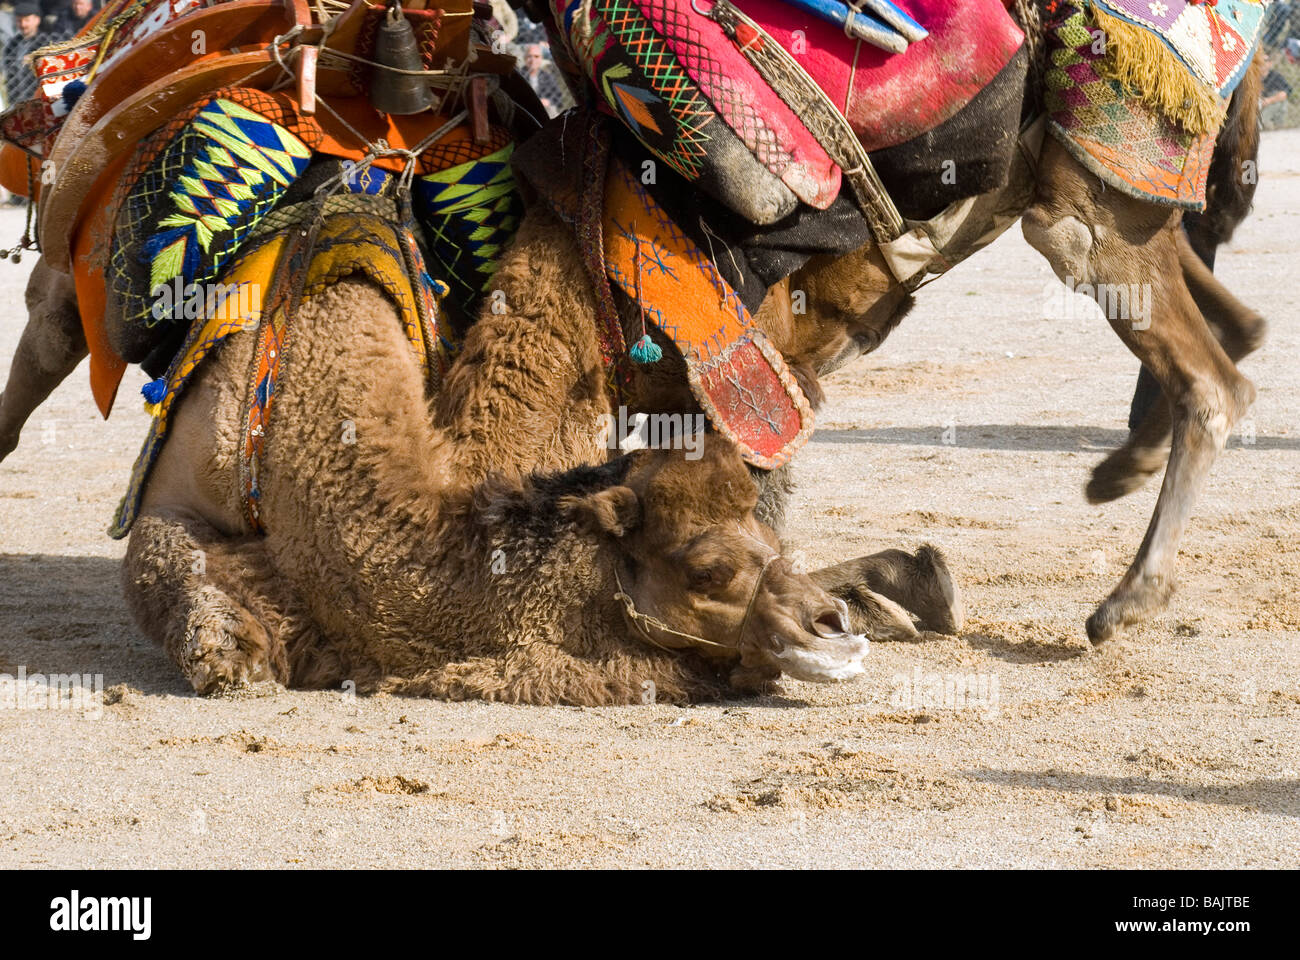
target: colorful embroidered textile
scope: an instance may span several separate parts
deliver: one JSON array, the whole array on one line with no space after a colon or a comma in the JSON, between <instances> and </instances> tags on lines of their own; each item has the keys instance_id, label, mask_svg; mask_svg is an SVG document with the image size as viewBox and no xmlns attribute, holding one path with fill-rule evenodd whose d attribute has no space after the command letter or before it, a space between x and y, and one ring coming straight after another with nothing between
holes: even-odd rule
<instances>
[{"instance_id":1,"label":"colorful embroidered textile","mask_svg":"<svg viewBox=\"0 0 1300 960\"><path fill-rule=\"evenodd\" d=\"M167 371L165 392L153 408L153 418L142 449L133 468L127 488L108 533L116 540L127 536L137 515L147 479L167 436L174 408L198 365L229 335L244 330L255 329L261 319L262 310L261 297L226 296L213 298L204 321L191 326L186 343ZM273 274L285 240L279 237L239 257L222 280L232 290L262 290Z\"/></svg>"},{"instance_id":2,"label":"colorful embroidered textile","mask_svg":"<svg viewBox=\"0 0 1300 960\"><path fill-rule=\"evenodd\" d=\"M652 198L638 177L616 158L611 158L605 188L603 231L605 269L611 283L631 299L638 310L672 340L686 362L689 384L715 429L736 442L745 460L767 470L783 465L813 432L813 412L782 358L753 320L745 305L708 258Z\"/></svg>"},{"instance_id":3,"label":"colorful embroidered textile","mask_svg":"<svg viewBox=\"0 0 1300 960\"><path fill-rule=\"evenodd\" d=\"M156 293L175 284L180 292L212 282L225 268L250 232L307 166L319 137L309 124L294 116L291 125L308 135L307 142L280 124L228 97L215 97L202 104L170 140L171 125L141 148L143 157L155 154L123 199L116 220L108 274L108 306L113 343L120 357L130 362L145 361L183 317L177 297L164 305Z\"/></svg>"},{"instance_id":4,"label":"colorful embroidered textile","mask_svg":"<svg viewBox=\"0 0 1300 960\"><path fill-rule=\"evenodd\" d=\"M822 210L838 195L843 158L828 152L826 124L807 108L791 109L801 99L778 78L763 76L748 45L771 42L782 46L844 116L869 151L905 142L949 119L993 79L1018 50L1024 38L999 0L974 0L959 4L927 0L902 0L901 4L931 32L901 56L846 37L842 30L778 0L739 0L734 4L770 34L770 41L746 27L731 35L719 25L714 4L679 0L549 0L566 56L593 87L602 110L618 119L661 161L753 222L768 225L791 213L797 200Z\"/></svg>"},{"instance_id":5,"label":"colorful embroidered textile","mask_svg":"<svg viewBox=\"0 0 1300 960\"><path fill-rule=\"evenodd\" d=\"M448 346L438 331L438 302L448 289L427 275L410 230L396 225L391 218L349 212L340 216L326 216L309 243L302 242L302 224L274 234L238 256L207 303L203 320L194 326L164 377L165 391L153 410L151 426L109 533L114 539L126 536L136 518L148 476L167 437L175 406L201 362L230 334L255 330L257 342L244 411L240 461L241 491L250 529L260 531L258 475L278 381L292 341L291 322L297 307L343 277L359 272L386 292L401 317L406 336L433 390L449 364ZM265 304L257 291L269 291Z\"/></svg>"},{"instance_id":6,"label":"colorful embroidered textile","mask_svg":"<svg viewBox=\"0 0 1300 960\"><path fill-rule=\"evenodd\" d=\"M1109 185L1129 195L1191 210L1204 210L1206 182L1217 130L1195 135L1154 107L1126 91L1120 82L1103 75L1105 53L1097 52L1093 26L1079 7L1061 5L1057 19L1047 24L1048 65L1045 80L1045 104L1050 117L1049 130L1083 165Z\"/></svg>"},{"instance_id":7,"label":"colorful embroidered textile","mask_svg":"<svg viewBox=\"0 0 1300 960\"><path fill-rule=\"evenodd\" d=\"M0 139L21 149L26 153L39 158L44 156L49 143L58 131L59 121L52 118L48 106L39 99L31 99L13 106L0 115ZM26 195L27 184L9 183L7 187L22 195Z\"/></svg>"},{"instance_id":8,"label":"colorful embroidered textile","mask_svg":"<svg viewBox=\"0 0 1300 960\"><path fill-rule=\"evenodd\" d=\"M166 25L206 5L200 0L127 0L101 8L97 15L76 37L47 45L32 56L31 67L37 79L36 96L27 103L38 105L44 119L45 134L36 141L22 142L9 136L9 130L0 124L5 139L45 156L75 103L75 95L65 93L68 84L78 81L84 86L91 78L92 69L97 72L118 63L127 53L145 43ZM168 68L168 64L159 64L160 74Z\"/></svg>"},{"instance_id":9,"label":"colorful embroidered textile","mask_svg":"<svg viewBox=\"0 0 1300 960\"><path fill-rule=\"evenodd\" d=\"M211 100L228 100L289 132L315 151L312 166L283 189L270 177L263 185L268 193L254 197L254 209L226 234L233 249L275 218L280 207L303 199L328 179L341 180L343 161L322 156L342 148L329 145L317 118L302 116L290 95L236 87L223 89L183 111L142 142L126 164L126 173L105 175L111 198L92 205L84 229L76 232L74 274L91 356L92 387L100 409L107 417L124 365L118 348L145 355L142 363L152 377L165 371L184 338L188 323L153 322L153 262L139 251L146 240L170 228L158 226L150 234L148 224L175 213L170 197L176 186L159 173L166 157ZM457 196L455 188L440 199L447 209L421 208L419 222L434 275L456 287L460 320L473 315L473 302L495 270L496 258L517 225L520 202L506 163L500 158L490 166L494 175L473 192ZM416 174L428 175L483 159L511 145L506 129L492 125L484 142L475 141L469 122L455 126L417 158ZM397 180L389 168L376 164L356 168L346 179L348 195L392 193ZM446 125L447 116L427 113L384 127L394 145L415 144ZM135 317L147 306L146 317L128 323L119 303L106 309L105 271L113 288L135 294ZM121 235L113 227L132 212L153 218ZM196 278L179 277L182 292L189 282L204 284L206 260L201 255ZM351 101L335 100L347 117L365 115L348 107ZM127 207L127 196L146 198L139 206ZM417 176L415 193L427 191ZM123 251L124 244L137 251L134 257ZM210 244L215 247L223 238L215 235ZM172 296L172 305L184 298Z\"/></svg>"},{"instance_id":10,"label":"colorful embroidered textile","mask_svg":"<svg viewBox=\"0 0 1300 960\"><path fill-rule=\"evenodd\" d=\"M597 333L609 376L613 405L620 404L619 391L630 381L635 365L628 359L624 320L633 320L628 336L640 336L639 319L626 317L628 302L606 272L604 229L606 193L591 186L606 183L609 157L616 155L627 170L640 170L647 154L644 147L612 121L589 109L570 112L566 123L550 125L516 148L513 161L518 177L575 235L597 303ZM670 171L661 170L655 184L645 187L654 202L698 250L705 250L724 282L750 311L756 310L774 284L816 256L843 256L871 241L870 229L851 199L842 195L824 212L804 205L789 217L772 226L758 227L710 197L701 195Z\"/></svg>"},{"instance_id":11,"label":"colorful embroidered textile","mask_svg":"<svg viewBox=\"0 0 1300 960\"><path fill-rule=\"evenodd\" d=\"M929 131L958 112L1004 68L1023 42L1023 35L1000 0L895 0L899 6L929 31L930 36L897 55L845 36L843 29L812 17L782 0L733 0L736 6L763 26L806 70L843 113L869 152L899 144Z\"/></svg>"},{"instance_id":12,"label":"colorful embroidered textile","mask_svg":"<svg viewBox=\"0 0 1300 960\"><path fill-rule=\"evenodd\" d=\"M412 203L416 218L423 228L433 261L452 287L452 297L465 321L471 322L495 272L501 253L516 233L524 212L511 167L513 144L509 143L492 153L416 178L412 185Z\"/></svg>"},{"instance_id":13,"label":"colorful embroidered textile","mask_svg":"<svg viewBox=\"0 0 1300 960\"><path fill-rule=\"evenodd\" d=\"M70 110L72 103L64 94L66 86L73 81L84 81L97 53L99 45L98 36L78 39L73 46L59 45L57 52L40 51L33 59L33 68L38 80L38 99L42 103L49 125L56 129Z\"/></svg>"},{"instance_id":14,"label":"colorful embroidered textile","mask_svg":"<svg viewBox=\"0 0 1300 960\"><path fill-rule=\"evenodd\" d=\"M1269 0L1139 0L1091 0L1094 8L1128 23L1140 26L1199 80L1221 98L1229 97L1242 77L1254 51ZM1102 21L1113 35L1109 42L1122 45L1125 39L1122 31L1116 31L1112 21ZM1142 51L1151 61L1159 58L1160 54L1148 47Z\"/></svg>"},{"instance_id":15,"label":"colorful embroidered textile","mask_svg":"<svg viewBox=\"0 0 1300 960\"><path fill-rule=\"evenodd\" d=\"M641 29L652 28L715 109L760 162L806 203L822 210L832 202L839 190L840 172L817 139L770 86L755 71L738 48L713 20L697 15L690 5L671 0L630 0L644 19ZM611 9L610 28L615 31L615 15Z\"/></svg>"},{"instance_id":16,"label":"colorful embroidered textile","mask_svg":"<svg viewBox=\"0 0 1300 960\"><path fill-rule=\"evenodd\" d=\"M123 58L126 54L140 46L172 22L207 4L198 0L154 0L150 2L134 1L120 4L120 11L113 19L122 18L107 43L107 51L99 69L107 69ZM108 26L108 18L101 17L101 22Z\"/></svg>"},{"instance_id":17,"label":"colorful embroidered textile","mask_svg":"<svg viewBox=\"0 0 1300 960\"><path fill-rule=\"evenodd\" d=\"M798 117L781 100L715 24L681 0L552 0L554 12L571 54L595 88L605 111L621 119L646 147L681 176L728 203L756 223L770 223L791 212L798 199L824 208L838 193L840 171Z\"/></svg>"}]
</instances>

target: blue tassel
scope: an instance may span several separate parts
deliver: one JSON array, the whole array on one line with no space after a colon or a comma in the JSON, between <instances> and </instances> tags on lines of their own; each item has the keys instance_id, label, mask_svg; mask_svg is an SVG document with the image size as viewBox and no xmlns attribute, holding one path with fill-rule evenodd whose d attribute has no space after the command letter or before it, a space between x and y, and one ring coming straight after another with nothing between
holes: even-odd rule
<instances>
[{"instance_id":1,"label":"blue tassel","mask_svg":"<svg viewBox=\"0 0 1300 960\"><path fill-rule=\"evenodd\" d=\"M73 108L87 88L83 80L78 79L69 82L63 88L61 95L63 101L69 110Z\"/></svg>"},{"instance_id":2,"label":"blue tassel","mask_svg":"<svg viewBox=\"0 0 1300 960\"><path fill-rule=\"evenodd\" d=\"M629 357L638 364L650 364L659 361L662 357L662 349L646 333L629 349Z\"/></svg>"},{"instance_id":3,"label":"blue tassel","mask_svg":"<svg viewBox=\"0 0 1300 960\"><path fill-rule=\"evenodd\" d=\"M147 383L141 388L141 392L147 402L151 404L156 404L161 402L167 391L167 381L163 378L158 378Z\"/></svg>"}]
</instances>

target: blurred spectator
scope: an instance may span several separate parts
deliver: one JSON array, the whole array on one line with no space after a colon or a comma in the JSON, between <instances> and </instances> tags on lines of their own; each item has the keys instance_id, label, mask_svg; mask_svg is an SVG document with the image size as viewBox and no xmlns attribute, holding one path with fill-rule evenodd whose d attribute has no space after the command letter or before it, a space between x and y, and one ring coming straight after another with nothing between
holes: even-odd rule
<instances>
[{"instance_id":1,"label":"blurred spectator","mask_svg":"<svg viewBox=\"0 0 1300 960\"><path fill-rule=\"evenodd\" d=\"M1300 4L1292 0L1275 0L1264 12L1264 19L1261 34L1261 42L1267 46L1280 46L1285 38L1300 31Z\"/></svg>"},{"instance_id":2,"label":"blurred spectator","mask_svg":"<svg viewBox=\"0 0 1300 960\"><path fill-rule=\"evenodd\" d=\"M31 66L24 62L27 55L51 42L55 38L41 31L42 19L40 7L31 0L24 0L14 5L14 16L17 30L5 43L2 50L4 79L6 91L5 103L12 105L32 97L36 89L36 78Z\"/></svg>"},{"instance_id":3,"label":"blurred spectator","mask_svg":"<svg viewBox=\"0 0 1300 960\"><path fill-rule=\"evenodd\" d=\"M535 43L527 46L524 52L523 75L541 101L549 116L555 116L572 106L572 100L556 68L545 56L545 49L542 44Z\"/></svg>"},{"instance_id":4,"label":"blurred spectator","mask_svg":"<svg viewBox=\"0 0 1300 960\"><path fill-rule=\"evenodd\" d=\"M65 37L71 37L80 32L92 18L97 8L94 0L69 0L67 5L58 16L54 25L53 31Z\"/></svg>"},{"instance_id":5,"label":"blurred spectator","mask_svg":"<svg viewBox=\"0 0 1300 960\"><path fill-rule=\"evenodd\" d=\"M0 48L16 31L16 25L14 21L13 6L9 0L0 0Z\"/></svg>"},{"instance_id":6,"label":"blurred spectator","mask_svg":"<svg viewBox=\"0 0 1300 960\"><path fill-rule=\"evenodd\" d=\"M1261 50L1259 55L1264 74L1261 87L1260 114L1261 123L1264 129L1276 129L1285 125L1288 109L1288 99L1293 87L1276 68L1276 64L1273 57L1269 51Z\"/></svg>"},{"instance_id":7,"label":"blurred spectator","mask_svg":"<svg viewBox=\"0 0 1300 960\"><path fill-rule=\"evenodd\" d=\"M523 45L534 44L548 44L548 37L544 26L531 20L524 11L520 11L517 18L518 20L516 42Z\"/></svg>"}]
</instances>

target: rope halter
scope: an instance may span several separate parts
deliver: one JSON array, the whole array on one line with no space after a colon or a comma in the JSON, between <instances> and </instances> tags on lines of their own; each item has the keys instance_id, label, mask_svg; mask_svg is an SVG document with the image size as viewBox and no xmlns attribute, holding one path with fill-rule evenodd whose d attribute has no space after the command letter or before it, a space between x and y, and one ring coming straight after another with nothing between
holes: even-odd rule
<instances>
[{"instance_id":1,"label":"rope halter","mask_svg":"<svg viewBox=\"0 0 1300 960\"><path fill-rule=\"evenodd\" d=\"M667 634L687 640L694 644L738 652L753 611L768 568L781 556L775 552L765 560L756 579L735 639L735 644L731 646L706 639L697 635L677 630L655 617L638 611L633 600L623 586L616 566L614 573L618 588L613 597L624 605L625 612L639 636L654 647L670 652L678 652L681 648L673 648L655 640L650 630L655 629Z\"/></svg>"}]
</instances>

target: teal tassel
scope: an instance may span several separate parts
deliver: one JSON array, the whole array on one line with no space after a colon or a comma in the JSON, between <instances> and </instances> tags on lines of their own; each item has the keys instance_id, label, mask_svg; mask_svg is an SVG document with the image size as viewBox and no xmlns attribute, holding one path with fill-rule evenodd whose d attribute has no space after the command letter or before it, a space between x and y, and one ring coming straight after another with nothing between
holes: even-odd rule
<instances>
[{"instance_id":1,"label":"teal tassel","mask_svg":"<svg viewBox=\"0 0 1300 960\"><path fill-rule=\"evenodd\" d=\"M650 364L659 361L662 357L662 349L646 333L629 349L629 355L634 362L641 364Z\"/></svg>"}]
</instances>

